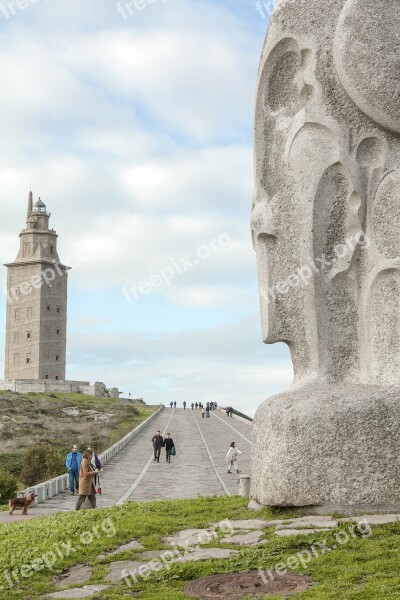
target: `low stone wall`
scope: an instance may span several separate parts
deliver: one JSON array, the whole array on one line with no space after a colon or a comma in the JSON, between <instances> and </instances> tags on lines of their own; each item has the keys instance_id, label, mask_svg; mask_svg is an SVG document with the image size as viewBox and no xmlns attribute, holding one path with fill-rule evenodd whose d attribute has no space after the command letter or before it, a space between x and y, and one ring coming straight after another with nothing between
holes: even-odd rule
<instances>
[{"instance_id":1,"label":"low stone wall","mask_svg":"<svg viewBox=\"0 0 400 600\"><path fill-rule=\"evenodd\" d=\"M118 388L107 388L103 382L95 382L92 386L89 381L55 380L36 380L22 379L20 380L4 380L0 381L0 390L4 390L21 393L50 393L54 392L63 393L81 393L87 395L101 397L112 397L119 398L120 394Z\"/></svg>"},{"instance_id":2,"label":"low stone wall","mask_svg":"<svg viewBox=\"0 0 400 600\"><path fill-rule=\"evenodd\" d=\"M66 380L62 381L52 380L2 380L0 383L0 390L4 390L21 393L27 393L32 392L39 393L54 392L79 393L82 387L86 386L90 386L90 382L82 381L76 381Z\"/></svg>"},{"instance_id":3,"label":"low stone wall","mask_svg":"<svg viewBox=\"0 0 400 600\"><path fill-rule=\"evenodd\" d=\"M34 505L42 503L51 498L63 492L69 488L69 474L64 474L35 486L31 486L19 494L25 496L28 492L33 491L37 494L37 498L33 504ZM160 407L156 412L130 432L123 438L99 456L104 465L124 448L144 429L148 426L163 409L161 405Z\"/></svg>"}]
</instances>

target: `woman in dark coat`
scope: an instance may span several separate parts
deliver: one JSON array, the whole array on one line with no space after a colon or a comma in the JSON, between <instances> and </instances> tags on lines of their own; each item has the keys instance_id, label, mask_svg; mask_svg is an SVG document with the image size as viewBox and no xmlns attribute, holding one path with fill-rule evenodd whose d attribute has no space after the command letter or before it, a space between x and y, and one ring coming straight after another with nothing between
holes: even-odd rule
<instances>
[{"instance_id":1,"label":"woman in dark coat","mask_svg":"<svg viewBox=\"0 0 400 600\"><path fill-rule=\"evenodd\" d=\"M167 433L167 434L164 440L164 444L166 451L166 462L170 463L171 461L171 452L174 445L173 439L171 438L170 433Z\"/></svg>"},{"instance_id":2,"label":"woman in dark coat","mask_svg":"<svg viewBox=\"0 0 400 600\"><path fill-rule=\"evenodd\" d=\"M93 468L91 461L93 457L93 451L86 450L83 455L79 476L79 497L76 506L76 510L79 510L87 497L92 509L96 508L96 491L94 485L94 478L100 470Z\"/></svg>"}]
</instances>

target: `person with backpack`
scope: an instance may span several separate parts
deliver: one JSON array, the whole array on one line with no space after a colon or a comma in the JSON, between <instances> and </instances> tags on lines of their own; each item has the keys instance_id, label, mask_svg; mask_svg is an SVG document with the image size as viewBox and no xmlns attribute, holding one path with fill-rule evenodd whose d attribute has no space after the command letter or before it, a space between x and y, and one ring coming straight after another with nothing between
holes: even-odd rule
<instances>
[{"instance_id":1,"label":"person with backpack","mask_svg":"<svg viewBox=\"0 0 400 600\"><path fill-rule=\"evenodd\" d=\"M171 434L167 432L166 437L164 440L164 444L166 451L166 462L170 463L171 461L171 453L173 449L175 446L173 440L170 435Z\"/></svg>"},{"instance_id":2,"label":"person with backpack","mask_svg":"<svg viewBox=\"0 0 400 600\"><path fill-rule=\"evenodd\" d=\"M75 445L73 445L72 450L66 457L66 466L69 476L70 491L71 495L75 495L75 490L78 491L79 487L79 475L82 459L82 454L78 451L78 447Z\"/></svg>"},{"instance_id":3,"label":"person with backpack","mask_svg":"<svg viewBox=\"0 0 400 600\"><path fill-rule=\"evenodd\" d=\"M91 465L92 463L93 468L98 470L98 472L95 476L94 479L94 484L96 491L101 488L100 487L100 481L99 474L97 474L103 471L103 465L98 455L94 452L92 448L89 447L88 449L92 454Z\"/></svg>"},{"instance_id":4,"label":"person with backpack","mask_svg":"<svg viewBox=\"0 0 400 600\"><path fill-rule=\"evenodd\" d=\"M230 446L229 450L226 456L226 459L228 463L228 473L231 473L231 468L234 467L236 471L236 473L240 473L240 472L237 465L237 458L240 453L241 455L241 453L235 446L235 442L232 442Z\"/></svg>"}]
</instances>

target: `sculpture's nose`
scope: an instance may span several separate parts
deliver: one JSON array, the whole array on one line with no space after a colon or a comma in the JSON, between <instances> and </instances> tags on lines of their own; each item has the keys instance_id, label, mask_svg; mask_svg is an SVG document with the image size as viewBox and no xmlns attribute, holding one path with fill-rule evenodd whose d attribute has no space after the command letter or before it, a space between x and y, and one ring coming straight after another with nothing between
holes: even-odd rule
<instances>
[{"instance_id":1,"label":"sculpture's nose","mask_svg":"<svg viewBox=\"0 0 400 600\"><path fill-rule=\"evenodd\" d=\"M252 212L251 224L254 244L262 236L267 236L276 237L276 233L273 212L268 200L263 200L256 202Z\"/></svg>"}]
</instances>

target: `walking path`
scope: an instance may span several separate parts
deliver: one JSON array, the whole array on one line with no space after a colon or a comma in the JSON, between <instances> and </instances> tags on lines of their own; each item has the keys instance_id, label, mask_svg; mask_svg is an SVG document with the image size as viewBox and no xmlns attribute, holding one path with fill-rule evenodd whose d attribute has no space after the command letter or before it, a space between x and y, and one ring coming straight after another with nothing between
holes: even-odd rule
<instances>
[{"instance_id":1,"label":"walking path","mask_svg":"<svg viewBox=\"0 0 400 600\"><path fill-rule=\"evenodd\" d=\"M126 448L108 462L101 477L102 496L97 496L97 507L107 507L122 503L128 500L143 501L180 498L195 498L199 496L213 496L234 495L238 493L239 477L235 474L228 474L225 458L231 442L234 441L241 452L238 462L241 473L250 474L251 426L236 420L225 418L215 411L211 412L211 418L202 418L200 411L177 409L172 410L168 408L163 410ZM16 513L11 517L6 513L0 513L0 522L13 522L35 516L53 514L57 512L74 510L77 497L71 496L69 492L60 494L31 509L27 517L22 517L20 513ZM177 454L168 465L165 461L165 450L162 451L160 463L154 462L151 439L158 429L164 434L170 432L176 446Z\"/></svg>"}]
</instances>

